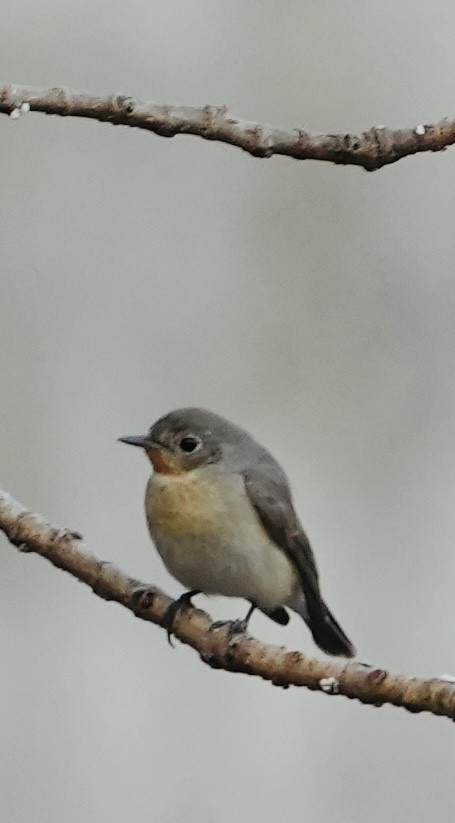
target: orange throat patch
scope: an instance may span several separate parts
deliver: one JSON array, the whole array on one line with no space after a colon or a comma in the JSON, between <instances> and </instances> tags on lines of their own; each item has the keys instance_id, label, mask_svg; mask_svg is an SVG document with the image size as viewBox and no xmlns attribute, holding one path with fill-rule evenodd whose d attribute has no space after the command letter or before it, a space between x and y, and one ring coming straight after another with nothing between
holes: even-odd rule
<instances>
[{"instance_id":1,"label":"orange throat patch","mask_svg":"<svg viewBox=\"0 0 455 823\"><path fill-rule=\"evenodd\" d=\"M148 446L146 449L147 456L152 464L154 471L160 474L164 474L173 475L182 474L183 470L177 459L168 451L158 446Z\"/></svg>"}]
</instances>

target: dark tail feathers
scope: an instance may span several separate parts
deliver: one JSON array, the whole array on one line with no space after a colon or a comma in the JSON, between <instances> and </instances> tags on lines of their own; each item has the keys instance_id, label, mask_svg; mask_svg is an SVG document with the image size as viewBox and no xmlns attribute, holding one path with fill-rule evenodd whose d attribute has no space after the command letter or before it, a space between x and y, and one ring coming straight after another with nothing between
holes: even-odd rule
<instances>
[{"instance_id":1,"label":"dark tail feathers","mask_svg":"<svg viewBox=\"0 0 455 823\"><path fill-rule=\"evenodd\" d=\"M308 592L305 598L301 590L293 603L288 605L296 611L302 616L309 628L316 644L327 654L335 656L354 657L356 650L320 596ZM284 607L279 607L272 610L261 609L268 617L281 625L287 625L289 617Z\"/></svg>"},{"instance_id":2,"label":"dark tail feathers","mask_svg":"<svg viewBox=\"0 0 455 823\"><path fill-rule=\"evenodd\" d=\"M315 642L323 651L330 655L339 656L352 657L356 655L356 650L332 614L323 600L313 597L307 595L306 600L307 614L303 615L312 634Z\"/></svg>"}]
</instances>

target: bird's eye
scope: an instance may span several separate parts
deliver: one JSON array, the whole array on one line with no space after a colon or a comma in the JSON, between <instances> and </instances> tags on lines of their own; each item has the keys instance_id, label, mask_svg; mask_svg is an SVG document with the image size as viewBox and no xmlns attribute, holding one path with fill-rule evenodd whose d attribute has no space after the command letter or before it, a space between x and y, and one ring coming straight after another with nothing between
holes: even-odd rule
<instances>
[{"instance_id":1,"label":"bird's eye","mask_svg":"<svg viewBox=\"0 0 455 823\"><path fill-rule=\"evenodd\" d=\"M187 453L191 453L197 450L201 445L201 440L197 437L189 435L182 438L179 442L179 446L181 450Z\"/></svg>"}]
</instances>

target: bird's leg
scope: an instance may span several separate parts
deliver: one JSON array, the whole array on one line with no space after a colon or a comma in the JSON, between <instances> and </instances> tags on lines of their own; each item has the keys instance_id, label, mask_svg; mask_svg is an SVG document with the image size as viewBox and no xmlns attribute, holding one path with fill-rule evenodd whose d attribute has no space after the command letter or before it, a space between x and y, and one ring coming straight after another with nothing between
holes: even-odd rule
<instances>
[{"instance_id":1,"label":"bird's leg","mask_svg":"<svg viewBox=\"0 0 455 823\"><path fill-rule=\"evenodd\" d=\"M179 612L186 609L191 605L192 607L191 598L201 593L199 590L191 590L184 593L177 599L171 603L166 612L164 618L164 626L167 632L168 641L171 646L173 646L172 640L174 621Z\"/></svg>"},{"instance_id":2,"label":"bird's leg","mask_svg":"<svg viewBox=\"0 0 455 823\"><path fill-rule=\"evenodd\" d=\"M247 630L250 619L254 611L258 607L252 602L246 616L243 620L219 621L214 622L210 627L210 631L225 628L229 637L230 638L239 634L244 634Z\"/></svg>"}]
</instances>

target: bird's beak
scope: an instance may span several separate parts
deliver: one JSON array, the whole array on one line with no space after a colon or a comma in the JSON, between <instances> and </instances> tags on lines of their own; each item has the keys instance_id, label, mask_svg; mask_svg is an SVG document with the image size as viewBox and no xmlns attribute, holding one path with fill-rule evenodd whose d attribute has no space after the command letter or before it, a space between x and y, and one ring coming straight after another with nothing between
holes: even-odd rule
<instances>
[{"instance_id":1,"label":"bird's beak","mask_svg":"<svg viewBox=\"0 0 455 823\"><path fill-rule=\"evenodd\" d=\"M149 448L155 445L149 436L149 435L134 435L130 436L119 437L119 441L127 444L144 448Z\"/></svg>"},{"instance_id":2,"label":"bird's beak","mask_svg":"<svg viewBox=\"0 0 455 823\"><path fill-rule=\"evenodd\" d=\"M155 471L167 474L174 474L180 471L178 463L169 450L164 446L153 440L148 433L147 435L135 435L122 437L118 440L129 445L142 447L145 451Z\"/></svg>"}]
</instances>

